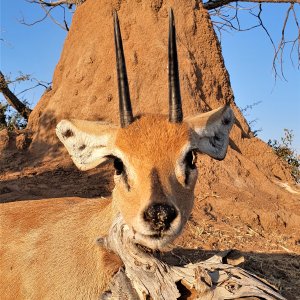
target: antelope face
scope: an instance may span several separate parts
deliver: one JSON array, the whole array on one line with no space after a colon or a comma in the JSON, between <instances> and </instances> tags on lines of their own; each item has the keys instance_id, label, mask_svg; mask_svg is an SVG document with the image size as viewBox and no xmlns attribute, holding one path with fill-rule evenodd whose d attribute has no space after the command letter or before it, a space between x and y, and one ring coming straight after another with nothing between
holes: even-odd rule
<instances>
[{"instance_id":1,"label":"antelope face","mask_svg":"<svg viewBox=\"0 0 300 300\"><path fill-rule=\"evenodd\" d=\"M190 214L193 204L193 192L197 175L193 152L190 141L191 132L186 123L176 124L169 122L166 116L143 116L127 127L118 131L115 143L119 158L115 159L116 174L115 179L115 186L113 197L116 207L121 213L126 223L131 226L135 233L135 237L138 242L152 248L158 248L171 241L178 235Z\"/></svg>"},{"instance_id":2,"label":"antelope face","mask_svg":"<svg viewBox=\"0 0 300 300\"><path fill-rule=\"evenodd\" d=\"M160 115L145 115L134 119L132 112L129 93L126 70L118 19L115 12L115 38L120 106L121 128L105 123L74 120L63 120L57 126L57 134L68 150L75 164L82 170L88 170L108 159L113 159L115 170L115 187L113 191L113 206L115 211L120 213L126 223L135 233L136 242L153 249L160 248L172 241L178 236L188 219L193 206L194 190L197 177L197 169L195 163L196 152L205 153L217 159L224 159L229 139L229 132L234 121L232 110L227 106L205 113L183 119L181 105L174 21L172 11L170 16L169 51L169 117Z\"/></svg>"}]
</instances>

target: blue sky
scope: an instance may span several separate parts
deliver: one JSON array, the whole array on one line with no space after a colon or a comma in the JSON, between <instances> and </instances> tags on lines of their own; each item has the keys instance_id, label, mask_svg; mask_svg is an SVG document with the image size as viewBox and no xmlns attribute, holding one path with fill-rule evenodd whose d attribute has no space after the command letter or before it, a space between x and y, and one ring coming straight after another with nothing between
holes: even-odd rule
<instances>
[{"instance_id":1,"label":"blue sky","mask_svg":"<svg viewBox=\"0 0 300 300\"><path fill-rule=\"evenodd\" d=\"M273 49L265 33L260 27L246 32L235 32L223 33L221 41L226 66L229 72L232 86L238 107L243 108L256 102L261 102L246 113L246 118L250 121L257 120L252 123L253 130L262 129L258 136L266 141L270 139L280 139L284 128L293 129L295 137L293 146L300 154L300 72L297 68L295 54L294 59L295 66L291 63L288 52L284 59L284 70L287 81L277 79L276 83L272 68L273 54ZM1 58L0 63L2 72L12 78L16 77L21 70L24 74L30 74L34 77L48 82L52 80L53 72L61 53L66 33L48 19L31 27L20 24L19 20L24 17L27 22L32 22L43 16L43 11L36 5L30 4L23 0L0 1L1 17L1 37L4 41L0 41L1 49ZM283 4L263 5L262 17L275 42L279 40L287 6ZM42 87L18 96L29 100L33 108L43 92ZM297 33L296 27L290 21L286 30L288 37L295 37ZM252 23L254 19L245 13L241 18L242 23L246 26ZM28 87L28 83L13 87L16 94ZM300 19L300 5L296 5L297 12ZM59 18L62 11L57 11Z\"/></svg>"}]
</instances>

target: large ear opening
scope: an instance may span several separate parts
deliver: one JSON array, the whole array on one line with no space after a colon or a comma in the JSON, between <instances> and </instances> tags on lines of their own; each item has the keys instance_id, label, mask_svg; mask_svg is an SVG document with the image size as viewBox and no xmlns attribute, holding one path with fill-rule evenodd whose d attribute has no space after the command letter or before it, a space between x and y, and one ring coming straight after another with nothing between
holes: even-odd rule
<instances>
[{"instance_id":1,"label":"large ear opening","mask_svg":"<svg viewBox=\"0 0 300 300\"><path fill-rule=\"evenodd\" d=\"M213 110L209 112L186 118L185 120L190 126L193 130L194 133L192 137L192 146L199 151L207 154L216 159L220 160L224 159L226 154L229 141L229 134L235 119L232 109L227 105L226 106Z\"/></svg>"},{"instance_id":2,"label":"large ear opening","mask_svg":"<svg viewBox=\"0 0 300 300\"><path fill-rule=\"evenodd\" d=\"M76 166L81 170L88 170L93 168L105 161L110 154L111 156L116 133L118 128L110 124L99 122L76 120L63 120L56 126L56 133L61 142L64 144Z\"/></svg>"}]
</instances>

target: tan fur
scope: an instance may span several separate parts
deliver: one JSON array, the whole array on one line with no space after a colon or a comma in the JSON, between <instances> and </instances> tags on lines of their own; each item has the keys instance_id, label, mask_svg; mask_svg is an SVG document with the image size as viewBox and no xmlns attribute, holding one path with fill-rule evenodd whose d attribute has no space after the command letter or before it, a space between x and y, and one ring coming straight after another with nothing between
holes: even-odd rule
<instances>
[{"instance_id":1,"label":"tan fur","mask_svg":"<svg viewBox=\"0 0 300 300\"><path fill-rule=\"evenodd\" d=\"M181 231L189 216L193 205L193 193L197 175L197 169L189 170L189 179L186 178L185 154L189 151L201 147L219 158L218 150L211 151L207 145L214 134L223 134L226 148L228 141L228 134L233 122L232 117L229 124L223 126L223 118L232 116L227 107L178 124L169 123L166 116L150 115L140 117L126 128L118 129L109 124L83 121L62 121L57 125L57 135L67 148L76 164L83 169L90 168L103 161L110 155L119 157L125 165L126 175L116 175L112 201L108 199L81 200L72 198L36 201L27 201L1 204L0 211L1 232L0 251L0 295L4 300L27 299L73 299L98 299L113 275L121 265L118 257L97 245L97 239L106 235L115 215L120 212L129 226L136 232L137 241L151 248L159 248L173 240ZM152 203L165 203L175 206L179 213L173 224L161 241L153 241L149 236L151 231L143 219L143 212ZM199 129L199 117L203 126ZM197 139L206 140L203 145ZM82 149L82 142L86 144Z\"/></svg>"},{"instance_id":2,"label":"tan fur","mask_svg":"<svg viewBox=\"0 0 300 300\"><path fill-rule=\"evenodd\" d=\"M97 299L105 287L113 273L118 270L120 263L117 258L97 245L97 238L106 234L112 218L110 200L101 199L95 200L82 199L81 201L69 199L56 199L40 201L28 201L2 204L0 218L1 222L0 281L0 298L6 300L29 299Z\"/></svg>"},{"instance_id":3,"label":"tan fur","mask_svg":"<svg viewBox=\"0 0 300 300\"><path fill-rule=\"evenodd\" d=\"M134 170L135 174L129 174L128 183L130 187L130 192L123 184L117 184L113 194L113 199L118 199L117 208L121 213L127 223L137 229L138 223L137 216L142 214L145 208L153 202L167 203L177 206L183 217L189 216L193 203L193 192L195 180L187 187L182 184L184 175L184 171L176 175L175 168L181 158L181 153L187 145L190 139L191 131L189 127L186 123L176 124L169 123L166 116L149 115L142 117L127 128L121 129L118 132L115 145L121 152L127 154L128 165ZM130 202L130 209L127 208Z\"/></svg>"}]
</instances>

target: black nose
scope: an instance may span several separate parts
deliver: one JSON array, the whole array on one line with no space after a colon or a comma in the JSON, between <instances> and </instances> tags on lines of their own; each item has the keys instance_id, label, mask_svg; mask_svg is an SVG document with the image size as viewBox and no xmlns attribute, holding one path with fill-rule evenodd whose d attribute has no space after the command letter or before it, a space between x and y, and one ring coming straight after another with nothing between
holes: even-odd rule
<instances>
[{"instance_id":1,"label":"black nose","mask_svg":"<svg viewBox=\"0 0 300 300\"><path fill-rule=\"evenodd\" d=\"M174 206L171 206L167 204L153 204L146 209L144 213L144 219L150 226L152 230L157 231L164 231L169 229L172 222L177 216L178 215L176 210Z\"/></svg>"}]
</instances>

